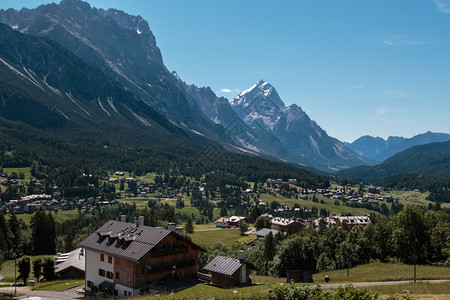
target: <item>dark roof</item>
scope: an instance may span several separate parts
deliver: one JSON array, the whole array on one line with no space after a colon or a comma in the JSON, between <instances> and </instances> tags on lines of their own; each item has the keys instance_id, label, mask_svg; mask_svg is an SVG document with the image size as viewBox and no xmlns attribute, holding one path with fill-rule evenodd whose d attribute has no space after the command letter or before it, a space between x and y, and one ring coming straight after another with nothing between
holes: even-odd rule
<instances>
[{"instance_id":1,"label":"dark roof","mask_svg":"<svg viewBox=\"0 0 450 300\"><path fill-rule=\"evenodd\" d=\"M272 229L264 228L256 232L257 237L264 237L269 234L270 231L274 237L278 232L278 230Z\"/></svg>"},{"instance_id":2,"label":"dark roof","mask_svg":"<svg viewBox=\"0 0 450 300\"><path fill-rule=\"evenodd\" d=\"M222 256L217 256L211 260L203 269L204 270L212 273L216 273L227 276L231 277L243 264L245 264L252 269L257 269L253 265L245 261L240 260L235 258L226 257Z\"/></svg>"},{"instance_id":3,"label":"dark roof","mask_svg":"<svg viewBox=\"0 0 450 300\"><path fill-rule=\"evenodd\" d=\"M178 239L182 239L191 244L194 249L205 250L181 236L171 231L159 228L146 226L138 226L135 224L111 220L107 222L84 240L77 245L88 250L89 250L132 261L137 262L147 253L166 237L171 234L175 235Z\"/></svg>"},{"instance_id":4,"label":"dark roof","mask_svg":"<svg viewBox=\"0 0 450 300\"><path fill-rule=\"evenodd\" d=\"M71 268L75 268L79 270L84 272L85 270L85 259L84 255L80 255L80 250L78 247L77 249L72 251L72 252L67 253L67 258L62 262L56 265L55 268L56 273L59 273L64 271L67 269Z\"/></svg>"}]
</instances>

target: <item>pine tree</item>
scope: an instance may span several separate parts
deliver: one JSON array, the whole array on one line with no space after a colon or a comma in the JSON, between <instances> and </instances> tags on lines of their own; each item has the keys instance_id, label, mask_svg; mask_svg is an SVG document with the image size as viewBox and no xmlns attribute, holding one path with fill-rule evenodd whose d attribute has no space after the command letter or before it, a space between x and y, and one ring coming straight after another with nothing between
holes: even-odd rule
<instances>
[{"instance_id":1,"label":"pine tree","mask_svg":"<svg viewBox=\"0 0 450 300\"><path fill-rule=\"evenodd\" d=\"M39 279L42 274L42 262L40 258L33 260L33 274L36 279L37 282L39 282Z\"/></svg>"},{"instance_id":2,"label":"pine tree","mask_svg":"<svg viewBox=\"0 0 450 300\"><path fill-rule=\"evenodd\" d=\"M18 269L19 275L17 278L18 280L22 279L25 285L27 283L30 273L31 266L30 263L30 259L29 257L25 257L19 261L18 264Z\"/></svg>"},{"instance_id":3,"label":"pine tree","mask_svg":"<svg viewBox=\"0 0 450 300\"><path fill-rule=\"evenodd\" d=\"M185 225L185 232L189 234L193 233L194 231L193 221L191 217L189 216L188 215L187 221Z\"/></svg>"},{"instance_id":4,"label":"pine tree","mask_svg":"<svg viewBox=\"0 0 450 300\"><path fill-rule=\"evenodd\" d=\"M45 254L46 241L45 222L45 213L41 211L37 211L33 216L30 223L31 228L32 232L32 253L35 255Z\"/></svg>"},{"instance_id":5,"label":"pine tree","mask_svg":"<svg viewBox=\"0 0 450 300\"><path fill-rule=\"evenodd\" d=\"M274 238L272 232L268 232L270 233L266 235L264 239L264 258L266 262L271 261L272 261L276 253L275 244Z\"/></svg>"},{"instance_id":6,"label":"pine tree","mask_svg":"<svg viewBox=\"0 0 450 300\"><path fill-rule=\"evenodd\" d=\"M6 252L6 251L12 247L10 247L9 234L10 236L9 232L8 227L4 216L0 211L0 251Z\"/></svg>"},{"instance_id":7,"label":"pine tree","mask_svg":"<svg viewBox=\"0 0 450 300\"><path fill-rule=\"evenodd\" d=\"M8 225L10 235L9 240L11 241L10 248L14 249L14 251L18 254L22 253L21 244L20 246L21 236L21 229L19 221L16 215L12 212L10 217L7 223Z\"/></svg>"},{"instance_id":8,"label":"pine tree","mask_svg":"<svg viewBox=\"0 0 450 300\"><path fill-rule=\"evenodd\" d=\"M50 258L46 258L43 263L43 277L48 281L54 280L56 277L55 271L54 268L54 260Z\"/></svg>"},{"instance_id":9,"label":"pine tree","mask_svg":"<svg viewBox=\"0 0 450 300\"><path fill-rule=\"evenodd\" d=\"M46 235L47 237L46 242L47 240L46 254L52 254L56 253L56 236L55 223L52 215L50 211L47 215L46 226Z\"/></svg>"}]
</instances>

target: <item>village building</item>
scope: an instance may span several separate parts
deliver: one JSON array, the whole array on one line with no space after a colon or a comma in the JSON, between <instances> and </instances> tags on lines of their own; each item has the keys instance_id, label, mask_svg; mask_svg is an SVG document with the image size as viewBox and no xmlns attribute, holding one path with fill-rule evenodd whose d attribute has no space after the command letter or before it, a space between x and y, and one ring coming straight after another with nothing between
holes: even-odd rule
<instances>
[{"instance_id":1,"label":"village building","mask_svg":"<svg viewBox=\"0 0 450 300\"><path fill-rule=\"evenodd\" d=\"M257 239L261 239L266 237L271 232L274 237L279 231L274 229L263 228L255 233L257 237ZM287 233L282 233L285 234Z\"/></svg>"},{"instance_id":2,"label":"village building","mask_svg":"<svg viewBox=\"0 0 450 300\"><path fill-rule=\"evenodd\" d=\"M257 268L250 263L245 261L244 254L244 250L239 250L239 259L221 256L217 256L210 261L203 269L203 270L211 273L211 284L216 285L223 288L229 288L251 284L250 273L251 270L257 270Z\"/></svg>"},{"instance_id":3,"label":"village building","mask_svg":"<svg viewBox=\"0 0 450 300\"><path fill-rule=\"evenodd\" d=\"M302 229L304 227L302 223L294 219L289 219L278 217L276 217L271 220L271 229L286 232L292 233L296 233Z\"/></svg>"},{"instance_id":4,"label":"village building","mask_svg":"<svg viewBox=\"0 0 450 300\"><path fill-rule=\"evenodd\" d=\"M228 226L228 218L226 217L221 217L215 221L215 226L218 227L223 227L221 228Z\"/></svg>"},{"instance_id":5,"label":"village building","mask_svg":"<svg viewBox=\"0 0 450 300\"><path fill-rule=\"evenodd\" d=\"M334 224L340 227L341 228L345 221L350 227L351 228L355 227L356 226L365 226L369 224L370 222L370 216L331 216L333 217L328 217L324 219L327 225L327 227L329 227ZM314 220L314 227L318 230L320 219L321 218Z\"/></svg>"},{"instance_id":6,"label":"village building","mask_svg":"<svg viewBox=\"0 0 450 300\"><path fill-rule=\"evenodd\" d=\"M248 218L239 216L233 216L229 218L227 222L229 226L239 227L239 222L242 220L248 223L250 223L249 222Z\"/></svg>"},{"instance_id":7,"label":"village building","mask_svg":"<svg viewBox=\"0 0 450 300\"><path fill-rule=\"evenodd\" d=\"M346 221L348 225L352 228L356 226L365 226L369 224L370 222L370 217L368 216L341 216L334 218L335 222L338 226L342 227L343 223Z\"/></svg>"},{"instance_id":8,"label":"village building","mask_svg":"<svg viewBox=\"0 0 450 300\"><path fill-rule=\"evenodd\" d=\"M177 280L187 280L195 277L198 269L198 253L205 250L173 231L143 225L145 220L141 217L134 223L112 220L107 222L78 245L84 249L85 264L86 268L85 277L85 289L87 293L102 293L106 295L124 297L137 295L150 289L151 284L158 283L164 283Z\"/></svg>"},{"instance_id":9,"label":"village building","mask_svg":"<svg viewBox=\"0 0 450 300\"><path fill-rule=\"evenodd\" d=\"M84 251L81 247L68 253L58 255L55 261L55 271L59 276L60 279L81 279L85 278L85 262Z\"/></svg>"}]
</instances>

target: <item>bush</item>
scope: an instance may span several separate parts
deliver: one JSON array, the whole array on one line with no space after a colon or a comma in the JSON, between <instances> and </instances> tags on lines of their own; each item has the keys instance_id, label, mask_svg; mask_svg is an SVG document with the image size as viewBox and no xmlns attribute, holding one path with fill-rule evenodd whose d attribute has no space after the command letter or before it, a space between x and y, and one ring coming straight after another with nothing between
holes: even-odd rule
<instances>
[{"instance_id":1,"label":"bush","mask_svg":"<svg viewBox=\"0 0 450 300\"><path fill-rule=\"evenodd\" d=\"M370 292L364 289L358 289L351 285L342 286L335 290L322 290L321 286L314 287L297 285L292 283L285 285L278 285L268 290L268 296L269 300L314 300L318 299L331 300L371 300L378 299L378 295Z\"/></svg>"}]
</instances>

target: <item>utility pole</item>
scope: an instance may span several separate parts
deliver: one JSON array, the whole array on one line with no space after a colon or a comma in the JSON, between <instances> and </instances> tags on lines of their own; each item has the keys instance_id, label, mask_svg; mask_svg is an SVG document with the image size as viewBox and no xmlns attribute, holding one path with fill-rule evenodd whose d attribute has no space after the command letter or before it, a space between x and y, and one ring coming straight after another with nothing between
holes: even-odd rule
<instances>
[{"instance_id":1,"label":"utility pole","mask_svg":"<svg viewBox=\"0 0 450 300\"><path fill-rule=\"evenodd\" d=\"M17 291L17 285L16 278L17 280L16 271L16 262L17 256L15 252L14 253L14 275L15 273L14 280L14 294L16 297Z\"/></svg>"},{"instance_id":2,"label":"utility pole","mask_svg":"<svg viewBox=\"0 0 450 300\"><path fill-rule=\"evenodd\" d=\"M414 249L414 283L416 283L416 261L417 257L416 252L417 244L418 240L416 236L415 238Z\"/></svg>"}]
</instances>

